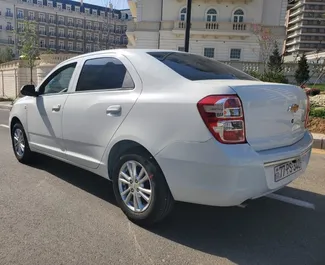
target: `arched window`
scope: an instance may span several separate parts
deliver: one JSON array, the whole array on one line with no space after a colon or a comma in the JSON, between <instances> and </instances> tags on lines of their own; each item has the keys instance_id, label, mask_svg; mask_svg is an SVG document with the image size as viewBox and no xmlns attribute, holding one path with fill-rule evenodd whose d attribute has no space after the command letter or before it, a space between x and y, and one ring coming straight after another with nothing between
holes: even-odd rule
<instances>
[{"instance_id":1,"label":"arched window","mask_svg":"<svg viewBox=\"0 0 325 265\"><path fill-rule=\"evenodd\" d=\"M217 12L216 10L212 8L213 9L209 9L207 12L206 17L207 22L216 22L217 20Z\"/></svg>"},{"instance_id":2,"label":"arched window","mask_svg":"<svg viewBox=\"0 0 325 265\"><path fill-rule=\"evenodd\" d=\"M181 9L180 14L180 19L181 21L185 21L186 20L186 16L187 10L185 7Z\"/></svg>"},{"instance_id":3,"label":"arched window","mask_svg":"<svg viewBox=\"0 0 325 265\"><path fill-rule=\"evenodd\" d=\"M238 9L234 12L233 17L233 22L236 23L242 23L244 19L244 14L243 10L239 9Z\"/></svg>"}]
</instances>

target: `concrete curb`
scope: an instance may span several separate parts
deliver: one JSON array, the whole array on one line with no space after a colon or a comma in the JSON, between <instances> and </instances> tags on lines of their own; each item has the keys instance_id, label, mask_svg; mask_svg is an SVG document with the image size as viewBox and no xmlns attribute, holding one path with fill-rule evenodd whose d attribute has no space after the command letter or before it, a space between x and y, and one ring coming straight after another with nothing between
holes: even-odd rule
<instances>
[{"instance_id":1,"label":"concrete curb","mask_svg":"<svg viewBox=\"0 0 325 265\"><path fill-rule=\"evenodd\" d=\"M5 110L11 110L12 106L10 103L2 104L0 102L0 109Z\"/></svg>"},{"instance_id":2,"label":"concrete curb","mask_svg":"<svg viewBox=\"0 0 325 265\"><path fill-rule=\"evenodd\" d=\"M313 136L314 141L313 144L313 148L317 149L321 149L325 150L325 136L324 134L320 134L314 133L312 134Z\"/></svg>"}]
</instances>

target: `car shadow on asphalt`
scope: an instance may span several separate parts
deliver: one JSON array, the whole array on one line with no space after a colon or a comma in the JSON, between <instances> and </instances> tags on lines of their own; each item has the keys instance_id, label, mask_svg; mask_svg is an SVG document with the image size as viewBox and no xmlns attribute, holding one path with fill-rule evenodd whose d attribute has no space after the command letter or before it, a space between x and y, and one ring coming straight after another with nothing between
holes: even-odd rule
<instances>
[{"instance_id":1,"label":"car shadow on asphalt","mask_svg":"<svg viewBox=\"0 0 325 265\"><path fill-rule=\"evenodd\" d=\"M104 178L90 172L66 163L60 161L52 158L37 154L38 158L34 160L38 161L30 166L34 167L47 172L91 194L116 206L116 201L113 192L112 183L108 180Z\"/></svg>"},{"instance_id":2,"label":"car shadow on asphalt","mask_svg":"<svg viewBox=\"0 0 325 265\"><path fill-rule=\"evenodd\" d=\"M307 201L315 204L316 210L308 209L267 198L258 199L249 203L245 209L237 207L222 208L180 203L176 203L174 208L169 217L159 224L146 229L151 232L174 242L208 254L225 258L239 265L251 265L258 264L267 265L293 264L297 265L304 264L325 264L325 196L289 187L287 187L278 192L284 195ZM65 163L46 157L42 157L42 162L32 166L46 171L67 182L116 206L111 182L101 177Z\"/></svg>"}]
</instances>

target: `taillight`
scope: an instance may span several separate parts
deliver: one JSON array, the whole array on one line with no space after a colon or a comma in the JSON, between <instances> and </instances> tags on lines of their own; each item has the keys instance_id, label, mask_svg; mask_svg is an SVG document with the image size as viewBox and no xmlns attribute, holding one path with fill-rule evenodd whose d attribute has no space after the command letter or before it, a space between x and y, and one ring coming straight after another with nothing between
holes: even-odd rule
<instances>
[{"instance_id":1,"label":"taillight","mask_svg":"<svg viewBox=\"0 0 325 265\"><path fill-rule=\"evenodd\" d=\"M307 128L309 119L310 106L310 102L308 94L307 96L306 94L307 98L306 109L305 124L305 128Z\"/></svg>"},{"instance_id":2,"label":"taillight","mask_svg":"<svg viewBox=\"0 0 325 265\"><path fill-rule=\"evenodd\" d=\"M226 144L231 144L246 143L245 130L245 126L244 115L242 106L241 101L238 96L234 95L211 95L200 100L197 105L200 114L203 120L207 127L216 139L220 142Z\"/></svg>"}]
</instances>

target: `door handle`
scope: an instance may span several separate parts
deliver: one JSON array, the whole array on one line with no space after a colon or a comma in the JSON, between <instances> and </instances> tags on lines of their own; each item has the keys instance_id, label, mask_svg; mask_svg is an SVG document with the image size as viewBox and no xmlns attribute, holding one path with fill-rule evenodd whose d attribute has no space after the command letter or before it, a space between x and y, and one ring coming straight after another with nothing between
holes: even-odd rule
<instances>
[{"instance_id":1,"label":"door handle","mask_svg":"<svg viewBox=\"0 0 325 265\"><path fill-rule=\"evenodd\" d=\"M57 105L52 107L52 111L56 111L56 112L60 111L61 105L59 104Z\"/></svg>"},{"instance_id":2,"label":"door handle","mask_svg":"<svg viewBox=\"0 0 325 265\"><path fill-rule=\"evenodd\" d=\"M122 108L121 107L120 105L113 105L109 107L108 107L106 111L106 114L111 116L120 115L121 113Z\"/></svg>"}]
</instances>

